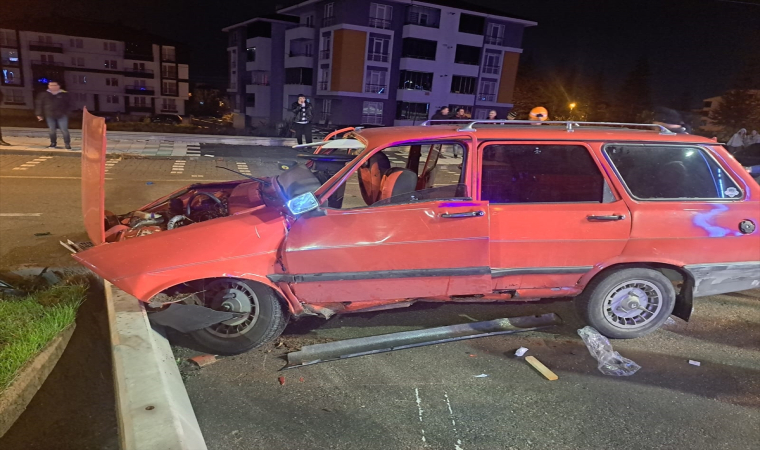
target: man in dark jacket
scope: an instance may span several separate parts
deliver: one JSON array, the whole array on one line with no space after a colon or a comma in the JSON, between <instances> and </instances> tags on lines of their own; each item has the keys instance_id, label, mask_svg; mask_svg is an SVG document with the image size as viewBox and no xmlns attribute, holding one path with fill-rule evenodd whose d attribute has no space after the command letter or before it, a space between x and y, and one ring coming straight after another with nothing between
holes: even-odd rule
<instances>
[{"instance_id":1,"label":"man in dark jacket","mask_svg":"<svg viewBox=\"0 0 760 450\"><path fill-rule=\"evenodd\" d=\"M9 146L12 145L8 143L3 140L1 128L0 129L0 146ZM4 96L1 90L0 93L0 106L2 105L4 97ZM2 124L1 116L0 117L0 128ZM1 109L0 112L1 114Z\"/></svg>"},{"instance_id":2,"label":"man in dark jacket","mask_svg":"<svg viewBox=\"0 0 760 450\"><path fill-rule=\"evenodd\" d=\"M431 118L431 120L445 120L450 118L450 111L449 107L445 106L444 106L434 114Z\"/></svg>"},{"instance_id":3,"label":"man in dark jacket","mask_svg":"<svg viewBox=\"0 0 760 450\"><path fill-rule=\"evenodd\" d=\"M306 100L306 95L300 94L296 103L291 106L291 111L294 115L293 122L293 126L298 144L302 144L302 136L306 135L306 143L312 143L312 136L311 123L313 116L312 104Z\"/></svg>"},{"instance_id":4,"label":"man in dark jacket","mask_svg":"<svg viewBox=\"0 0 760 450\"><path fill-rule=\"evenodd\" d=\"M48 90L39 94L36 99L35 107L35 113L39 121L46 120L49 130L51 143L49 148L55 148L57 139L56 128L60 128L62 132L66 149L71 149L71 145L70 136L68 128L68 116L70 109L69 94L64 90L62 90L59 83L51 80L48 84Z\"/></svg>"}]
</instances>

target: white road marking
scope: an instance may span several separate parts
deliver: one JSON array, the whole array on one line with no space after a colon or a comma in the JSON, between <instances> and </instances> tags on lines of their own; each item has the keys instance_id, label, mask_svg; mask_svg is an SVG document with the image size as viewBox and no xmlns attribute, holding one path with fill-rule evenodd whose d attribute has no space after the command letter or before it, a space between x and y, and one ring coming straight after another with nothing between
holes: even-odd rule
<instances>
[{"instance_id":1,"label":"white road marking","mask_svg":"<svg viewBox=\"0 0 760 450\"><path fill-rule=\"evenodd\" d=\"M423 419L423 410L421 406L421 399L420 397L418 388L415 388L416 403L418 408L418 417L420 422L422 423ZM426 440L425 433L424 429L421 429L422 435L422 439L423 443L426 443Z\"/></svg>"},{"instance_id":2,"label":"white road marking","mask_svg":"<svg viewBox=\"0 0 760 450\"><path fill-rule=\"evenodd\" d=\"M44 157L39 157L32 160L24 163L17 167L15 167L11 170L26 170L30 168L34 167L42 162L44 162L53 157L48 156L46 157L42 156Z\"/></svg>"},{"instance_id":3,"label":"white road marking","mask_svg":"<svg viewBox=\"0 0 760 450\"><path fill-rule=\"evenodd\" d=\"M237 171L246 175L251 175L251 172L247 163L242 162L238 162L236 163L237 167Z\"/></svg>"},{"instance_id":4,"label":"white road marking","mask_svg":"<svg viewBox=\"0 0 760 450\"><path fill-rule=\"evenodd\" d=\"M43 214L41 213L0 213L0 217L39 217Z\"/></svg>"},{"instance_id":5,"label":"white road marking","mask_svg":"<svg viewBox=\"0 0 760 450\"><path fill-rule=\"evenodd\" d=\"M451 421L454 434L456 439L455 450L463 450L461 438L460 440L458 434L456 427L456 423L453 411L450 402L449 398L446 392L444 394L445 400L449 413L449 417Z\"/></svg>"},{"instance_id":6,"label":"white road marking","mask_svg":"<svg viewBox=\"0 0 760 450\"><path fill-rule=\"evenodd\" d=\"M175 161L172 167L171 174L181 174L184 172L186 161L182 160L175 160Z\"/></svg>"},{"instance_id":7,"label":"white road marking","mask_svg":"<svg viewBox=\"0 0 760 450\"><path fill-rule=\"evenodd\" d=\"M191 175L191 177L196 178L202 178L205 176L203 175Z\"/></svg>"}]
</instances>

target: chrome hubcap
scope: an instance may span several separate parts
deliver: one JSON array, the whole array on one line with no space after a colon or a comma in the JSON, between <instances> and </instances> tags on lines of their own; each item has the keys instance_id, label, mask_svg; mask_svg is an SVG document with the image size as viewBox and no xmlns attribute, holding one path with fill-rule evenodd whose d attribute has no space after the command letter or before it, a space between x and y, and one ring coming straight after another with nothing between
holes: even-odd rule
<instances>
[{"instance_id":1,"label":"chrome hubcap","mask_svg":"<svg viewBox=\"0 0 760 450\"><path fill-rule=\"evenodd\" d=\"M663 305L663 294L657 286L647 280L631 280L619 284L610 290L604 301L604 315L606 320L615 327L629 330L643 327L657 317Z\"/></svg>"}]
</instances>

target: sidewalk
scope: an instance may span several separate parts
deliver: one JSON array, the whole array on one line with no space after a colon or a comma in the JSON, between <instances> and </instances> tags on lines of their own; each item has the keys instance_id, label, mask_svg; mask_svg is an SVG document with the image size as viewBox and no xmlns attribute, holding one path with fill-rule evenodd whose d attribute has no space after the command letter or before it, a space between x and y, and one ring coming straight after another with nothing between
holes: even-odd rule
<instances>
[{"instance_id":1,"label":"sidewalk","mask_svg":"<svg viewBox=\"0 0 760 450\"><path fill-rule=\"evenodd\" d=\"M200 144L216 144L258 146L285 146L289 147L296 144L296 140L292 138L276 138L241 136L225 136L170 133L154 133L107 131L107 147L108 153L119 153L136 154L144 156L201 156ZM47 129L35 128L4 127L2 130L5 140L12 145L8 147L0 147L0 150L57 151L53 149L48 149L49 141ZM72 144L73 150L81 150L81 130L71 130ZM59 132L59 146L58 151L66 151L63 147L62 139Z\"/></svg>"}]
</instances>

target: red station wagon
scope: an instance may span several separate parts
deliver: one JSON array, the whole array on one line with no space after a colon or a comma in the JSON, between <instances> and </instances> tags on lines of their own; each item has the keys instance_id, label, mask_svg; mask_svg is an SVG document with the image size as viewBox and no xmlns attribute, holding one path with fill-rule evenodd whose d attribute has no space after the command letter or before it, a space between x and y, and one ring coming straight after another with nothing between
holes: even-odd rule
<instances>
[{"instance_id":1,"label":"red station wagon","mask_svg":"<svg viewBox=\"0 0 760 450\"><path fill-rule=\"evenodd\" d=\"M241 353L278 337L290 318L312 315L328 318L334 314L403 307L417 301L519 302L554 297L574 297L586 321L609 338L634 338L660 328L671 314L688 321L693 298L753 288L760 284L760 187L720 144L699 136L675 134L660 126L558 122L484 122L352 130L305 158L312 160L271 178L191 185L128 214L115 215L103 210L104 124L87 114L83 161L85 225L95 247L74 255L77 260L118 287L145 302L152 317L190 334L214 353ZM463 159L452 159L454 149Z\"/></svg>"}]
</instances>

